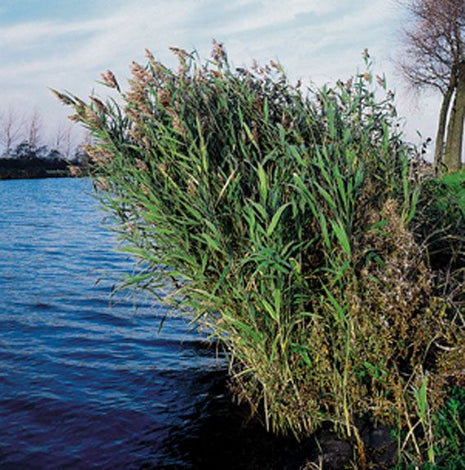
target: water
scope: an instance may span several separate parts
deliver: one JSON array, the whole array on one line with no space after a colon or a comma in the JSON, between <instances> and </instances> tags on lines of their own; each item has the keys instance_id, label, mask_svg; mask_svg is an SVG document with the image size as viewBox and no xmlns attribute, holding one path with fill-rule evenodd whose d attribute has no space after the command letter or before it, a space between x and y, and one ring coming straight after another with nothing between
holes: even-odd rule
<instances>
[{"instance_id":1,"label":"water","mask_svg":"<svg viewBox=\"0 0 465 470\"><path fill-rule=\"evenodd\" d=\"M136 309L134 299L123 293L111 298L112 284L125 272L130 272L132 263L114 250L116 243L114 236L102 226L103 215L90 193L89 181L73 179L36 180L0 181L0 468L136 468L189 467L189 452L177 449L175 444L199 424L210 401L223 392L218 384L224 374L225 363L217 358L213 349L206 348L199 335L190 331L183 317L171 315L158 335L159 322L167 312L165 307L139 296Z\"/></svg>"},{"instance_id":2,"label":"water","mask_svg":"<svg viewBox=\"0 0 465 470\"><path fill-rule=\"evenodd\" d=\"M226 364L199 334L190 330L184 318L151 299L123 294L111 295L113 284L132 269L133 262L115 251L117 243L113 234L104 227L105 215L91 196L89 181L74 179L0 181L0 469L207 469L299 469L303 458L294 442L271 438L258 423L249 423L248 410L232 405L226 386ZM162 332L158 333L159 321L168 313Z\"/></svg>"}]
</instances>

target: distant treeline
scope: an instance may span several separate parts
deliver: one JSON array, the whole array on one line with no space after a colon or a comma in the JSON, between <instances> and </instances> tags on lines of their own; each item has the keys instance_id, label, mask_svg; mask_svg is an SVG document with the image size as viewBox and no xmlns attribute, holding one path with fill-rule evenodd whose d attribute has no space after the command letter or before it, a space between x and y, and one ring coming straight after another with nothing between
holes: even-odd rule
<instances>
[{"instance_id":1,"label":"distant treeline","mask_svg":"<svg viewBox=\"0 0 465 470\"><path fill-rule=\"evenodd\" d=\"M45 145L38 147L31 145L28 141L23 141L14 148L0 157L0 179L40 178L55 177L66 177L82 175L86 173L88 159L86 153L79 147L71 158L67 158L58 150Z\"/></svg>"},{"instance_id":2,"label":"distant treeline","mask_svg":"<svg viewBox=\"0 0 465 470\"><path fill-rule=\"evenodd\" d=\"M77 133L71 122L60 122L55 129L46 129L43 123L42 115L37 109L33 109L29 114L25 114L13 107L0 108L0 179L35 178L70 176L86 173L87 163L87 157L84 150L86 139L82 134Z\"/></svg>"}]
</instances>

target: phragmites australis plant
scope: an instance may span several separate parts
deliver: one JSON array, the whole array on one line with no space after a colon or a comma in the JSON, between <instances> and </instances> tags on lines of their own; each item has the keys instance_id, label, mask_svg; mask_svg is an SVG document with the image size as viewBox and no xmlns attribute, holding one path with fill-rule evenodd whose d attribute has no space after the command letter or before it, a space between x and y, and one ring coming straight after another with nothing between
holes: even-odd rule
<instances>
[{"instance_id":1,"label":"phragmites australis plant","mask_svg":"<svg viewBox=\"0 0 465 470\"><path fill-rule=\"evenodd\" d=\"M425 417L441 405L447 386L464 382L464 341L463 313L450 296L441 296L437 277L431 268L419 226L418 203L421 187L410 162L414 149L403 142L391 94L386 90L383 77L373 78L370 68L343 83L313 91L290 84L280 64L233 69L221 44L214 42L211 59L202 63L195 54L172 48L179 59L179 70L172 71L147 52L147 65L132 64L128 90L123 90L111 72L102 75L103 83L117 91L117 98L103 101L93 95L88 103L70 94L55 93L76 112L72 118L90 129L94 142L87 150L93 162L94 179L100 200L114 215L127 250L140 260L144 269L131 282L156 294L170 284L170 294L163 298L184 310L229 352L233 388L239 398L247 401L273 431L303 437L315 431L323 422L330 422L355 443L362 466L365 457L357 425L357 419L365 418L406 430L405 437L421 455L417 427L425 437L429 431Z\"/></svg>"}]
</instances>

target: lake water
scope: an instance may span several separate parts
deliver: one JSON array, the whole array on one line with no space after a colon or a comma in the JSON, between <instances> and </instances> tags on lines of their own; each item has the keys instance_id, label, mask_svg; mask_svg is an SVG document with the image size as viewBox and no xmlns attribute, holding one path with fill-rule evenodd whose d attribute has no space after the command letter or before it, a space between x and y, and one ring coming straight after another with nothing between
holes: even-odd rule
<instances>
[{"instance_id":1,"label":"lake water","mask_svg":"<svg viewBox=\"0 0 465 470\"><path fill-rule=\"evenodd\" d=\"M186 469L299 468L292 463L298 452L286 441L274 440L256 425L244 426L246 411L231 405L225 386L226 363L196 332L190 330L185 319L151 299L120 293L112 297L112 285L133 269L133 263L115 250L117 243L113 234L105 228L105 215L92 197L89 180L80 179L0 181L0 469L104 469L125 468ZM170 314L159 334L160 319Z\"/></svg>"},{"instance_id":2,"label":"lake water","mask_svg":"<svg viewBox=\"0 0 465 470\"><path fill-rule=\"evenodd\" d=\"M117 243L113 235L103 227L104 214L90 195L89 181L75 179L0 181L0 467L23 468L127 467L180 465L189 463L188 456L179 454L173 443L192 426L197 425L215 382L225 367L212 350L204 347L198 335L190 331L183 318L172 315L158 335L159 322L167 312L165 307L143 298L135 299L127 294L111 295L113 283L132 268L132 263L115 251Z\"/></svg>"}]
</instances>

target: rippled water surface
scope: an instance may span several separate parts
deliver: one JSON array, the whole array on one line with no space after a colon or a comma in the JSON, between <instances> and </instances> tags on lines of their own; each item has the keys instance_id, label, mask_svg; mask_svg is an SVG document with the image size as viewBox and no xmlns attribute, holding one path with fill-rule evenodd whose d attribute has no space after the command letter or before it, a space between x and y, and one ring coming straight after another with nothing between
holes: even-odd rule
<instances>
[{"instance_id":1,"label":"rippled water surface","mask_svg":"<svg viewBox=\"0 0 465 470\"><path fill-rule=\"evenodd\" d=\"M258 423L250 422L248 410L232 404L226 388L226 364L199 334L189 329L185 319L151 299L141 297L135 298L121 292L112 297L112 286L134 267L132 261L115 251L117 240L105 226L105 215L92 197L89 181L74 179L0 181L0 469L188 469L268 469L291 470L301 468L306 452L293 441L273 438ZM159 334L160 320L169 314Z\"/></svg>"},{"instance_id":2,"label":"rippled water surface","mask_svg":"<svg viewBox=\"0 0 465 470\"><path fill-rule=\"evenodd\" d=\"M89 181L73 179L0 181L0 468L186 468L194 465L193 454L202 442L204 421L212 402L222 399L225 364L188 327L183 319L175 315L168 318L162 330L158 333L159 320L167 313L164 307L148 299L134 299L125 294L111 295L112 284L124 273L131 271L132 263L114 250L116 243L114 237L103 225L104 214L90 195ZM220 407L214 413L228 413Z\"/></svg>"}]
</instances>

